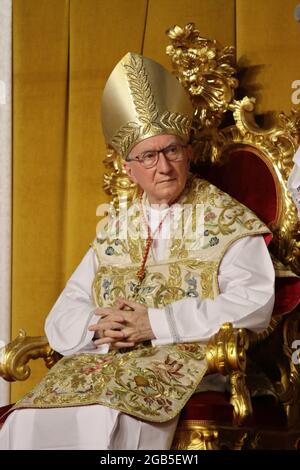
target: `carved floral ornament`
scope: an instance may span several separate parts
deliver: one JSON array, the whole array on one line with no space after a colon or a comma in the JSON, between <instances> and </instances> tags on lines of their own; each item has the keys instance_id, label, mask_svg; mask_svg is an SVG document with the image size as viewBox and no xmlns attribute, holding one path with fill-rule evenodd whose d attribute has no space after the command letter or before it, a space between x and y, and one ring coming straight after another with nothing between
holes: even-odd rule
<instances>
[{"instance_id":1,"label":"carved floral ornament","mask_svg":"<svg viewBox=\"0 0 300 470\"><path fill-rule=\"evenodd\" d=\"M218 125L234 96L234 91L238 85L238 80L233 76L236 72L235 59L235 49L233 46L221 48L218 44L216 40L212 40L201 37L199 32L193 23L189 23L183 29L179 26L175 26L167 31L167 35L171 40L171 45L167 46L166 53L170 56L175 73L182 84L190 93L195 110L195 119L198 129L206 128Z\"/></svg>"}]
</instances>

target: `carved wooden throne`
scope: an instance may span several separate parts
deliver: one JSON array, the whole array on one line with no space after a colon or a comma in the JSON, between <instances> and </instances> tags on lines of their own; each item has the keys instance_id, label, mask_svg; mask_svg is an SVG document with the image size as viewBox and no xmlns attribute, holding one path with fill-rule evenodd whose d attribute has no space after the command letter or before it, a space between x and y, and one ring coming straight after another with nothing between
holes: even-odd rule
<instances>
[{"instance_id":1,"label":"carved wooden throne","mask_svg":"<svg viewBox=\"0 0 300 470\"><path fill-rule=\"evenodd\" d=\"M224 324L207 346L207 357L209 373L220 373L229 377L231 391L227 393L213 392L198 393L191 398L182 412L173 445L177 449L189 449L296 448L300 446L300 425L299 408L300 386L300 361L293 361L293 342L300 338L300 326L299 313L296 308L300 298L300 245L299 223L296 208L287 190L287 180L293 165L292 158L300 142L300 114L293 110L290 115L279 114L275 116L273 128L265 130L258 126L254 117L255 99L246 97L240 100L235 99L237 84L234 47L220 47L215 41L202 38L193 24L189 24L182 28L176 26L167 32L171 42L166 51L171 58L175 74L191 95L195 110L192 137L194 149L193 171L206 178L250 208L269 226L273 233L273 239L269 245L276 270L276 300L272 320L268 330L259 335L244 329L234 329L231 324ZM22 330L18 337L4 348L0 364L0 376L10 381L26 379L30 375L29 360L42 357L49 369L59 357L49 346L45 337L28 337ZM128 180L120 157L109 149L105 162L110 170L104 177L104 188L112 197L112 204L117 207L122 197L133 197L137 188Z\"/></svg>"}]
</instances>

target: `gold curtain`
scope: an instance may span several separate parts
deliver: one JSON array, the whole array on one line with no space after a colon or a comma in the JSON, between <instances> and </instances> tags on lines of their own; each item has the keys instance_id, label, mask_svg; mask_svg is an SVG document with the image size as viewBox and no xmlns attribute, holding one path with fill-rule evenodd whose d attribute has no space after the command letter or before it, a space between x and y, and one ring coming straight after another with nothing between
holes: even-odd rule
<instances>
[{"instance_id":1,"label":"gold curtain","mask_svg":"<svg viewBox=\"0 0 300 470\"><path fill-rule=\"evenodd\" d=\"M294 19L294 10L297 2L293 0L236 0L236 35L237 55L240 67L247 68L246 74L244 72L241 84L246 91L257 99L257 111L261 113L272 111L280 111L289 112L293 105L291 97L293 90L291 86L294 80L300 80L300 56L299 52L300 42L300 24Z\"/></svg>"},{"instance_id":2,"label":"gold curtain","mask_svg":"<svg viewBox=\"0 0 300 470\"><path fill-rule=\"evenodd\" d=\"M100 127L100 100L105 81L116 63L128 51L143 52L169 66L168 58L163 54L167 40L164 31L172 25L195 21L204 35L215 37L225 44L234 44L234 0L101 0L15 0L13 6L13 95L14 99L13 142L13 252L12 337L23 327L29 335L42 335L45 318L70 275L86 251L94 236L97 222L96 207L107 199L102 188L103 166L102 161L105 155L105 146ZM46 371L42 361L36 361L32 368L32 375L29 381L13 384L11 397L14 402L31 388ZM218 9L224 12L222 17Z\"/></svg>"},{"instance_id":3,"label":"gold curtain","mask_svg":"<svg viewBox=\"0 0 300 470\"><path fill-rule=\"evenodd\" d=\"M105 81L116 62L129 50L141 52L147 5L147 0L15 0L13 7L13 75L14 79L13 164L13 250L12 335L16 335L21 326L31 335L43 334L43 326L45 318L68 278L88 248L95 235L96 225L96 207L107 198L102 189L102 169L101 162L105 155L105 147L100 128L100 98ZM40 361L33 365L32 378L24 383L14 384L12 394L13 402L37 382L46 369Z\"/></svg>"}]
</instances>

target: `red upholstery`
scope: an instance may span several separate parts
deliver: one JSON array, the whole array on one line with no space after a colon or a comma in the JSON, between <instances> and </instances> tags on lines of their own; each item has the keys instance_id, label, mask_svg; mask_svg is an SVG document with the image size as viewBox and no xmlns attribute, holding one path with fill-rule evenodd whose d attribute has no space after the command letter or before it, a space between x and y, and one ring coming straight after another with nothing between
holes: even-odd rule
<instances>
[{"instance_id":1,"label":"red upholstery","mask_svg":"<svg viewBox=\"0 0 300 470\"><path fill-rule=\"evenodd\" d=\"M233 419L233 406L229 402L229 396L224 393L211 391L194 394L190 399L188 403L181 412L181 419L186 420L196 420L222 423L223 424L231 424Z\"/></svg>"},{"instance_id":2,"label":"red upholstery","mask_svg":"<svg viewBox=\"0 0 300 470\"><path fill-rule=\"evenodd\" d=\"M274 308L273 315L283 315L293 310L299 304L300 300L300 279L295 277L290 277L286 278L276 278L275 285L275 303Z\"/></svg>"},{"instance_id":3,"label":"red upholstery","mask_svg":"<svg viewBox=\"0 0 300 470\"><path fill-rule=\"evenodd\" d=\"M180 420L189 421L198 421L199 423L208 424L229 425L233 423L233 407L229 401L229 395L225 393L210 391L212 392L203 392L193 395L181 413ZM262 426L283 427L287 425L285 412L282 405L275 403L274 397L268 396L260 396L252 399L253 411L253 416L250 423L255 426Z\"/></svg>"},{"instance_id":4,"label":"red upholstery","mask_svg":"<svg viewBox=\"0 0 300 470\"><path fill-rule=\"evenodd\" d=\"M226 162L221 166L210 166L201 168L201 175L206 179L242 203L255 212L260 219L268 225L277 219L277 199L280 195L273 176L267 165L255 152L255 150L245 146L245 149L231 149L226 156Z\"/></svg>"}]
</instances>

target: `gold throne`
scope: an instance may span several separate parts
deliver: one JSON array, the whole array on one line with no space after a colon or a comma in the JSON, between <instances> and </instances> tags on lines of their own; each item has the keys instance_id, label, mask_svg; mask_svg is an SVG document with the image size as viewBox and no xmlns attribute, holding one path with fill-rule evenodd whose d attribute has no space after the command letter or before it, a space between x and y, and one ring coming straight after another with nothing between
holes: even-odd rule
<instances>
[{"instance_id":1,"label":"gold throne","mask_svg":"<svg viewBox=\"0 0 300 470\"><path fill-rule=\"evenodd\" d=\"M195 109L192 136L194 151L193 172L198 173L253 210L272 230L273 238L269 245L276 272L276 301L270 326L264 333L256 334L245 329L234 329L231 324L224 324L207 346L208 373L218 373L228 376L231 390L227 393L205 392L195 394L183 409L173 443L174 449L291 449L300 448L300 421L299 408L300 386L300 360L296 361L293 347L294 341L300 338L300 321L297 309L300 297L300 234L296 208L287 190L287 181L293 165L293 156L300 143L300 113L292 110L290 115L280 114L274 116L274 123L270 129L260 128L255 120L255 99L246 97L238 100L234 97L239 83L236 77L235 52L233 47L222 47L215 41L203 38L192 23L183 28L176 26L167 32L172 43L166 48L173 65L174 72L190 94ZM0 361L0 376L9 381L24 380L30 375L29 359L43 358L48 369L59 359L59 355L51 349L45 337L29 337L21 330L19 336L4 348ZM121 157L109 148L105 161L109 171L104 177L104 188L112 197L111 203L117 208L123 197L132 198L137 189L128 179L124 170Z\"/></svg>"}]
</instances>

